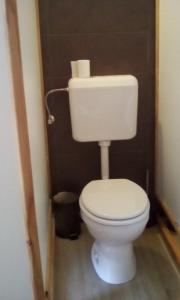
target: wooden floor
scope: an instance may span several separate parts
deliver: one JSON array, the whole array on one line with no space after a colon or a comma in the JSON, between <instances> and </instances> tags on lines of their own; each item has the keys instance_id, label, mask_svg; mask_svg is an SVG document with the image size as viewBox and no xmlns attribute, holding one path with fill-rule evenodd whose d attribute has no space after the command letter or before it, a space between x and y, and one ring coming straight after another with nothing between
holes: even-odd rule
<instances>
[{"instance_id":1,"label":"wooden floor","mask_svg":"<svg viewBox=\"0 0 180 300\"><path fill-rule=\"evenodd\" d=\"M82 234L79 240L73 241L60 239L56 239L55 260L55 300L168 300L180 300L180 279L163 242L157 228L146 229L145 233L142 236L135 244L135 249L137 260L137 274L134 280L126 284L120 285L111 285L106 283L99 279L95 272L91 263L90 252L93 241L83 224Z\"/></svg>"}]
</instances>

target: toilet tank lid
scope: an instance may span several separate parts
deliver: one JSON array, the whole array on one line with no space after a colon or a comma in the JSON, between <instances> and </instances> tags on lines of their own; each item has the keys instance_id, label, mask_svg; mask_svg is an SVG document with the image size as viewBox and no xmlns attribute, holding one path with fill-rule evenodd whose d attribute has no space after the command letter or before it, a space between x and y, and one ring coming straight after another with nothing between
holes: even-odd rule
<instances>
[{"instance_id":1,"label":"toilet tank lid","mask_svg":"<svg viewBox=\"0 0 180 300\"><path fill-rule=\"evenodd\" d=\"M125 179L110 179L106 180L98 180L92 181L86 185L81 194L80 199L80 205L82 205L91 213L96 216L100 218L114 220L121 220L133 218L138 216L142 214L145 210L149 204L149 201L146 193L140 186L133 182L129 180Z\"/></svg>"},{"instance_id":2,"label":"toilet tank lid","mask_svg":"<svg viewBox=\"0 0 180 300\"><path fill-rule=\"evenodd\" d=\"M129 86L137 86L138 84L136 77L132 75L109 75L105 76L94 76L87 78L81 78L75 77L70 79L68 85L69 89L78 88L100 88L104 87L108 88L110 87Z\"/></svg>"}]
</instances>

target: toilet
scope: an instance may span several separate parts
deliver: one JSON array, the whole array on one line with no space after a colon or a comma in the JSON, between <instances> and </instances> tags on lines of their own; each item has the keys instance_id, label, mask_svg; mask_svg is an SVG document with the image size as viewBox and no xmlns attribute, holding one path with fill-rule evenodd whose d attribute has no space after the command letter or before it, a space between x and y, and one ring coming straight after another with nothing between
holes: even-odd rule
<instances>
[{"instance_id":1,"label":"toilet","mask_svg":"<svg viewBox=\"0 0 180 300\"><path fill-rule=\"evenodd\" d=\"M86 185L81 194L80 201L81 215L95 241L92 248L91 256L94 268L99 277L105 281L112 284L118 284L126 282L130 280L135 276L136 268L135 256L133 250L133 241L137 239L142 233L149 218L149 203L147 195L142 188L130 180L124 179L111 179L107 180L100 180L92 181Z\"/></svg>"},{"instance_id":2,"label":"toilet","mask_svg":"<svg viewBox=\"0 0 180 300\"><path fill-rule=\"evenodd\" d=\"M130 281L136 275L136 261L133 249L133 243L142 233L148 221L149 217L150 204L146 192L137 184L127 179L109 179L109 149L111 141L131 139L136 136L137 122L138 94L138 83L136 78L131 75L116 75L114 76L99 76L83 78L77 77L70 79L68 86L72 131L73 138L77 141L82 142L98 142L100 147L101 169L101 175L102 179L89 182L82 191L80 197L80 202L81 216L89 231L95 240L91 252L91 257L92 263L97 274L102 280L111 284L120 284Z\"/></svg>"}]
</instances>

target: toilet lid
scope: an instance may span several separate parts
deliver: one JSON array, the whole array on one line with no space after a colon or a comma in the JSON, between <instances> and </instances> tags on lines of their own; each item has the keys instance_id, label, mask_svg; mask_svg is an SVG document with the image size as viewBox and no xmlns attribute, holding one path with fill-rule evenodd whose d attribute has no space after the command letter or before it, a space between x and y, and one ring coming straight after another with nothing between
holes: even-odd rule
<instances>
[{"instance_id":1,"label":"toilet lid","mask_svg":"<svg viewBox=\"0 0 180 300\"><path fill-rule=\"evenodd\" d=\"M86 185L81 194L80 200L80 204L84 206L90 213L100 218L107 219L116 220L129 219L138 216L143 213L148 205L148 199L147 195L143 189L138 185L130 180L124 179L109 179L107 180L100 180L92 181L87 185Z\"/></svg>"}]
</instances>

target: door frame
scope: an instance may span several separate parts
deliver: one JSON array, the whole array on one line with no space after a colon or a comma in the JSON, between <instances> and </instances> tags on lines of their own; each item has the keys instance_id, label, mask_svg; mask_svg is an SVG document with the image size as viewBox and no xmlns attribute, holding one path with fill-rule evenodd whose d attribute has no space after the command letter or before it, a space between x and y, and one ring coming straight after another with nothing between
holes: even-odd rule
<instances>
[{"instance_id":1,"label":"door frame","mask_svg":"<svg viewBox=\"0 0 180 300\"><path fill-rule=\"evenodd\" d=\"M10 54L11 66L13 85L15 108L17 126L21 168L22 176L22 185L24 194L25 218L25 223L27 238L26 242L30 259L34 297L35 300L45 300L44 290L42 270L38 234L35 206L35 199L34 195L32 171L30 152L30 145L29 140L27 118L24 87L22 63L18 22L17 4L15 0L5 0L6 10L7 29L8 33Z\"/></svg>"}]
</instances>

